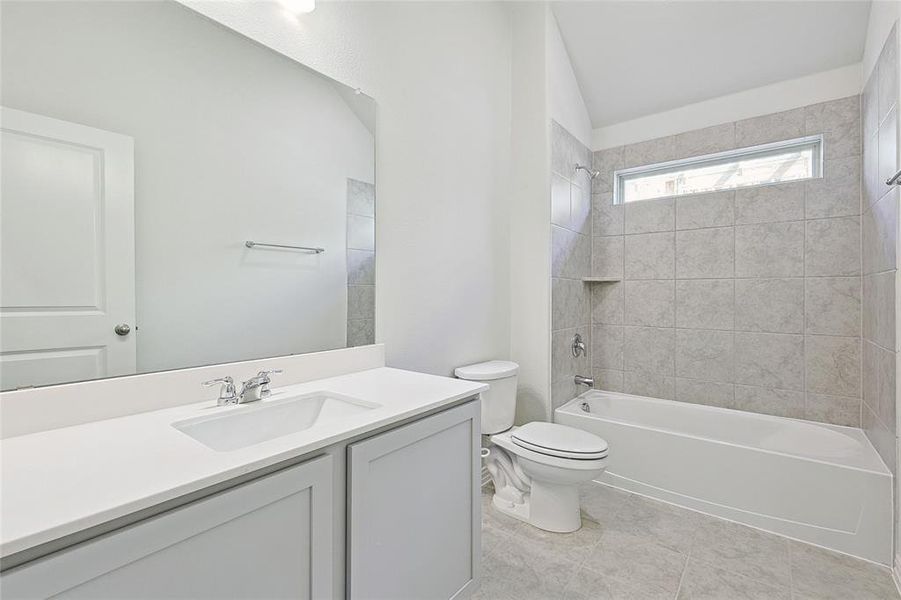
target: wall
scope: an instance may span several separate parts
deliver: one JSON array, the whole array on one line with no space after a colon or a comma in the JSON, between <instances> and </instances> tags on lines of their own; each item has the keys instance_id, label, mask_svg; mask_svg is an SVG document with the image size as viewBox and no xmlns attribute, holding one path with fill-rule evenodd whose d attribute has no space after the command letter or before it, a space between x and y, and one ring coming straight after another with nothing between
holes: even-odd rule
<instances>
[{"instance_id":1,"label":"wall","mask_svg":"<svg viewBox=\"0 0 901 600\"><path fill-rule=\"evenodd\" d=\"M544 164L550 175L549 190L545 195L545 206L549 205L551 266L550 277L544 279L545 285L550 285L551 295L550 348L550 400L547 404L548 420L555 408L581 393L574 382L575 374L590 376L587 354L577 358L572 355L571 347L574 335L580 333L587 348L590 344L590 323L588 309L588 288L580 279L589 270L591 217L590 178L584 171L575 171L575 164L591 166L591 152L588 147L591 136L591 121L555 18L550 8L545 8L547 73L548 116L544 118L550 129L550 160ZM544 225L549 221L546 208Z\"/></svg>"},{"instance_id":2,"label":"wall","mask_svg":"<svg viewBox=\"0 0 901 600\"><path fill-rule=\"evenodd\" d=\"M591 146L592 124L565 45L554 14L548 6L545 19L547 30L546 36L548 109L550 117L585 146Z\"/></svg>"},{"instance_id":3,"label":"wall","mask_svg":"<svg viewBox=\"0 0 901 600\"><path fill-rule=\"evenodd\" d=\"M593 374L600 387L637 394L856 426L860 419L860 152L859 97L851 97L593 153L595 168L602 172L593 185L592 276L623 279L619 282L592 285L591 300ZM613 170L820 133L825 134L823 179L753 187L732 191L612 205Z\"/></svg>"},{"instance_id":4,"label":"wall","mask_svg":"<svg viewBox=\"0 0 901 600\"><path fill-rule=\"evenodd\" d=\"M135 138L136 280L138 372L142 372L344 347L346 326L345 203L346 177L372 180L374 157L373 137L341 98L333 83L173 2L67 2L9 3L3 5L3 105L130 135ZM326 247L323 255L244 248L246 239Z\"/></svg>"},{"instance_id":5,"label":"wall","mask_svg":"<svg viewBox=\"0 0 901 600\"><path fill-rule=\"evenodd\" d=\"M801 106L814 104L858 94L861 88L861 64L853 64L848 66L735 93L684 106L674 109L595 129L592 136L592 150L598 150L630 144L716 125L792 109Z\"/></svg>"},{"instance_id":6,"label":"wall","mask_svg":"<svg viewBox=\"0 0 901 600\"><path fill-rule=\"evenodd\" d=\"M448 375L458 365L510 355L510 254L509 207L511 108L511 25L507 9L494 3L428 3L378 2L318 3L315 12L288 19L276 3L186 2L194 9L327 75L362 90L376 99L378 128L376 182L379 204L376 309L376 339L386 344L388 365Z\"/></svg>"},{"instance_id":7,"label":"wall","mask_svg":"<svg viewBox=\"0 0 901 600\"><path fill-rule=\"evenodd\" d=\"M897 274L898 186L888 187L884 182L897 171L897 104L898 64L895 38L896 31L892 30L873 72L868 79L862 95L863 137L863 166L862 185L864 190L863 217L863 314L864 318L863 373L864 386L862 424L874 445L891 469L896 469L896 432L895 367L897 348L895 326L895 283Z\"/></svg>"},{"instance_id":8,"label":"wall","mask_svg":"<svg viewBox=\"0 0 901 600\"><path fill-rule=\"evenodd\" d=\"M348 178L347 183L347 332L346 346L350 347L370 344L374 343L375 295L374 267L375 261L375 186L370 183Z\"/></svg>"},{"instance_id":9,"label":"wall","mask_svg":"<svg viewBox=\"0 0 901 600\"><path fill-rule=\"evenodd\" d=\"M588 350L591 346L590 287L581 280L589 275L591 256L591 180L584 171L575 171L573 165L577 163L585 165L591 164L591 151L559 124L551 121L551 246L552 264L551 279L552 301L551 334L551 409L556 408L581 393L574 382L574 375L590 376L590 351L579 357L572 356L573 337L580 334Z\"/></svg>"},{"instance_id":10,"label":"wall","mask_svg":"<svg viewBox=\"0 0 901 600\"><path fill-rule=\"evenodd\" d=\"M898 31L901 15L901 3L873 2L863 63L867 77L862 96L863 170L862 176L863 198L864 337L862 427L896 478L895 509L895 579L901 589L901 484L898 480L898 467L901 462L901 402L897 387L898 353L901 348L901 337L896 333L901 322L897 317L899 310L898 236L899 226L899 187L888 188L883 181L901 166L898 149L901 132L898 115L901 104L901 87L899 83L899 56L901 52L901 36Z\"/></svg>"},{"instance_id":11,"label":"wall","mask_svg":"<svg viewBox=\"0 0 901 600\"><path fill-rule=\"evenodd\" d=\"M512 21L512 149L511 204L508 216L510 227L510 284L511 359L519 364L516 422L521 424L529 421L550 419L550 293L549 289L550 259L549 203L548 198L550 161L548 116L546 35L548 10L541 3L511 3L509 7Z\"/></svg>"}]
</instances>

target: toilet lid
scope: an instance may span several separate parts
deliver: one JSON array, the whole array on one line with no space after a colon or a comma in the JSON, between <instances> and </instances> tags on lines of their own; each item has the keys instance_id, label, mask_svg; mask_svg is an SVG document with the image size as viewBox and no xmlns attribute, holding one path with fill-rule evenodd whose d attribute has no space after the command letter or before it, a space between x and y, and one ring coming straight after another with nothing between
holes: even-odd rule
<instances>
[{"instance_id":1,"label":"toilet lid","mask_svg":"<svg viewBox=\"0 0 901 600\"><path fill-rule=\"evenodd\" d=\"M608 445L606 441L595 435L582 430L554 423L534 422L522 426L513 431L511 437L514 444L541 454L558 457L591 460L603 458L607 455Z\"/></svg>"}]
</instances>

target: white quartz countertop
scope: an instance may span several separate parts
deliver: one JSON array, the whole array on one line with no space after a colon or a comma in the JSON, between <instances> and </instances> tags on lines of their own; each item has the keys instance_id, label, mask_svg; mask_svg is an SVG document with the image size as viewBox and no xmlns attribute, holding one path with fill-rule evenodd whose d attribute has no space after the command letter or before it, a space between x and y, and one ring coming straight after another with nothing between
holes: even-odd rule
<instances>
[{"instance_id":1,"label":"white quartz countertop","mask_svg":"<svg viewBox=\"0 0 901 600\"><path fill-rule=\"evenodd\" d=\"M309 429L232 451L216 452L173 427L172 423L193 417L210 415L217 411L241 410L245 405L218 407L206 401L0 440L2 499L0 503L0 555L4 557L84 530L280 462L304 455L485 391L487 385L389 368L379 368L290 386L273 388L273 392L305 393L327 391L381 404L377 408L330 422L321 423Z\"/></svg>"}]
</instances>

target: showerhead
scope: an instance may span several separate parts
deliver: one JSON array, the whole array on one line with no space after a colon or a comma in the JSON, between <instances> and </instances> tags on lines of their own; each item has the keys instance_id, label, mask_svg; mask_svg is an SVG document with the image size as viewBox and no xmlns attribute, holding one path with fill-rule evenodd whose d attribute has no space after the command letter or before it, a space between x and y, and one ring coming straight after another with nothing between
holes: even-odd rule
<instances>
[{"instance_id":1,"label":"showerhead","mask_svg":"<svg viewBox=\"0 0 901 600\"><path fill-rule=\"evenodd\" d=\"M600 171L590 169L590 168L580 164L575 164L575 171L583 170L588 174L591 180L595 179L600 175Z\"/></svg>"}]
</instances>

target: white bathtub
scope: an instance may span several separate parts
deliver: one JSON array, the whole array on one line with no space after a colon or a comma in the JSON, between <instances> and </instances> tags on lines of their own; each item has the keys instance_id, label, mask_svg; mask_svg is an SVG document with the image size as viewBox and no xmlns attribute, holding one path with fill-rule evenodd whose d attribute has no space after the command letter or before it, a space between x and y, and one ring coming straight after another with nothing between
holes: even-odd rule
<instances>
[{"instance_id":1,"label":"white bathtub","mask_svg":"<svg viewBox=\"0 0 901 600\"><path fill-rule=\"evenodd\" d=\"M607 392L590 391L556 409L554 421L598 434L609 443L608 467L599 482L890 566L892 562L892 477L861 430L714 407Z\"/></svg>"}]
</instances>

